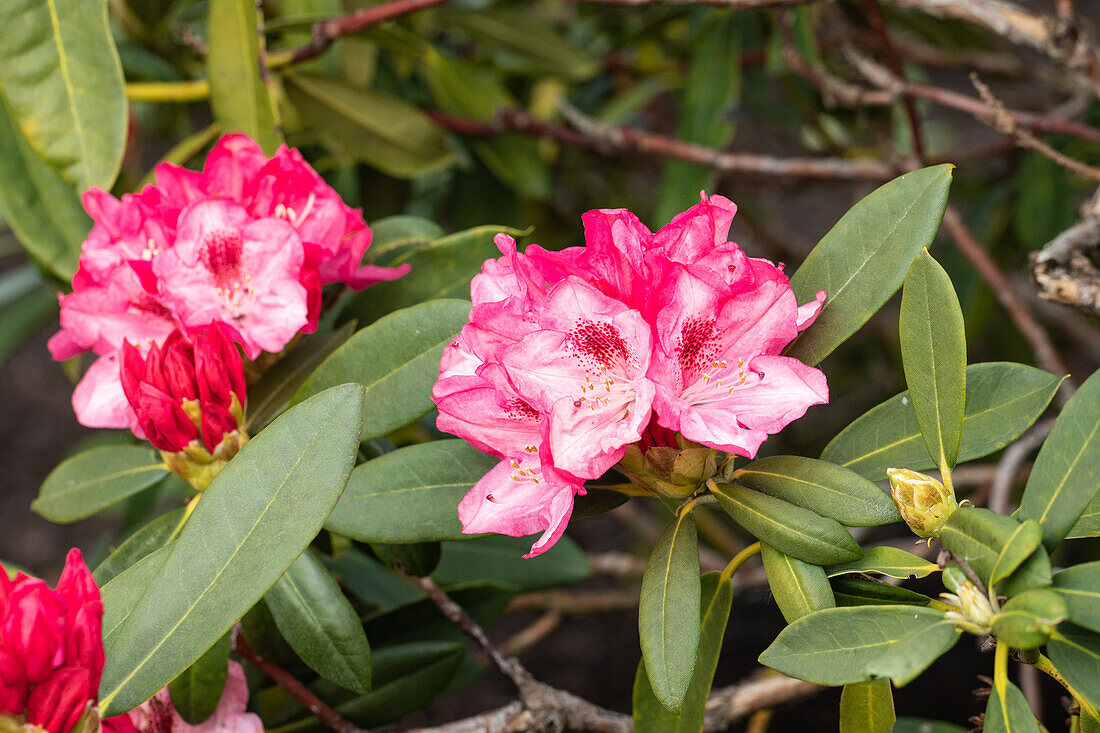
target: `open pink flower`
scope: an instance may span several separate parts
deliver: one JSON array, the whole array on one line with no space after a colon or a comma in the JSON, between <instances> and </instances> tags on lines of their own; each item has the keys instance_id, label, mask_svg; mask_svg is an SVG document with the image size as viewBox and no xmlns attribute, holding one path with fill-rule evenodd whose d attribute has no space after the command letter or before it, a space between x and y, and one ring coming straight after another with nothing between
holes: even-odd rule
<instances>
[{"instance_id":1,"label":"open pink flower","mask_svg":"<svg viewBox=\"0 0 1100 733\"><path fill-rule=\"evenodd\" d=\"M307 322L307 294L299 279L305 254L300 240L291 225L277 219L253 219L240 205L224 200L202 200L188 206L180 215L175 246L154 260L153 268L161 283L165 300L184 327L201 329L216 321L225 322L236 330L249 358L256 358L261 351L279 352Z\"/></svg>"},{"instance_id":2,"label":"open pink flower","mask_svg":"<svg viewBox=\"0 0 1100 733\"><path fill-rule=\"evenodd\" d=\"M263 733L264 729L261 719L257 715L246 712L249 694L244 671L239 663L230 660L224 691L215 711L206 721L194 726L187 723L173 707L168 688L164 688L151 699L128 713L103 720L103 729L108 733L161 733L168 731L183 733Z\"/></svg>"}]
</instances>

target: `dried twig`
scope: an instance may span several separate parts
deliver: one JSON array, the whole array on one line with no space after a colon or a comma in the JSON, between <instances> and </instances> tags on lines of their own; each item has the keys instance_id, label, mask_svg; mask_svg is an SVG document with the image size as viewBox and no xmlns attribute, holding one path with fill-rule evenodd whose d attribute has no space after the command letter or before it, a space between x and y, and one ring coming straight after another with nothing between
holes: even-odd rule
<instances>
[{"instance_id":1,"label":"dried twig","mask_svg":"<svg viewBox=\"0 0 1100 733\"><path fill-rule=\"evenodd\" d=\"M769 674L759 678L720 689L713 692L706 705L704 731L710 732L725 730L732 723L742 719L760 709L769 708L816 694L828 688L776 674Z\"/></svg>"},{"instance_id":2,"label":"dried twig","mask_svg":"<svg viewBox=\"0 0 1100 733\"><path fill-rule=\"evenodd\" d=\"M1066 305L1071 305L1091 315L1100 315L1100 270L1089 255L1090 252L1100 253L1100 211L1088 211L1082 220L1057 236L1039 252L1032 255L1030 265L1032 276L1038 288L1038 294L1041 298Z\"/></svg>"}]
</instances>

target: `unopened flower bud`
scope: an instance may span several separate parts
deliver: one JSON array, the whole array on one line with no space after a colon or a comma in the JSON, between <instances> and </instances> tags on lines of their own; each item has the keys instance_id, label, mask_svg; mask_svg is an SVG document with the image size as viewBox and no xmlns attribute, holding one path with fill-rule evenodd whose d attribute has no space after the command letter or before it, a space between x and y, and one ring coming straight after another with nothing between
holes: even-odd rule
<instances>
[{"instance_id":1,"label":"unopened flower bud","mask_svg":"<svg viewBox=\"0 0 1100 733\"><path fill-rule=\"evenodd\" d=\"M717 460L719 452L711 448L692 443L682 438L678 438L679 446L654 445L643 450L640 444L628 445L626 452L618 465L619 469L629 477L632 482L661 495L679 498L688 497L717 472Z\"/></svg>"},{"instance_id":2,"label":"unopened flower bud","mask_svg":"<svg viewBox=\"0 0 1100 733\"><path fill-rule=\"evenodd\" d=\"M0 647L0 715L21 713L25 707L28 690L28 686L22 666L12 653Z\"/></svg>"},{"instance_id":3,"label":"unopened flower bud","mask_svg":"<svg viewBox=\"0 0 1100 733\"><path fill-rule=\"evenodd\" d=\"M28 722L52 733L68 733L74 729L77 723L84 715L90 700L95 700L96 690L92 683L92 673L85 668L74 666L66 666L57 670L47 679L33 688L27 704L27 712Z\"/></svg>"},{"instance_id":4,"label":"unopened flower bud","mask_svg":"<svg viewBox=\"0 0 1100 733\"><path fill-rule=\"evenodd\" d=\"M887 472L890 481L892 497L901 515L913 532L920 537L938 537L939 532L950 516L958 506L954 493L939 481L916 471L905 469L889 468Z\"/></svg>"},{"instance_id":5,"label":"unopened flower bud","mask_svg":"<svg viewBox=\"0 0 1100 733\"><path fill-rule=\"evenodd\" d=\"M960 610L946 613L949 618L976 626L984 633L989 632L995 613L987 597L971 581L965 581L958 586L955 594L945 593L940 595L949 603Z\"/></svg>"}]
</instances>

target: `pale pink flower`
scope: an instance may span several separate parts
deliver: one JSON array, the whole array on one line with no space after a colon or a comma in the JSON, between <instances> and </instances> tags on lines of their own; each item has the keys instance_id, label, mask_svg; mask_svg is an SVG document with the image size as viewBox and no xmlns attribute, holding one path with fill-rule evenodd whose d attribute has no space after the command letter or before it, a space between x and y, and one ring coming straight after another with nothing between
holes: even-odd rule
<instances>
[{"instance_id":1,"label":"pale pink flower","mask_svg":"<svg viewBox=\"0 0 1100 733\"><path fill-rule=\"evenodd\" d=\"M216 709L210 718L197 725L189 725L172 706L168 687L164 688L151 699L129 713L103 720L103 728L108 733L158 733L163 730L181 733L263 733L264 729L261 719L255 714L246 712L249 695L244 671L240 663L230 660L224 691Z\"/></svg>"},{"instance_id":2,"label":"pale pink flower","mask_svg":"<svg viewBox=\"0 0 1100 733\"><path fill-rule=\"evenodd\" d=\"M307 292L300 282L304 251L298 235L287 222L276 219L254 219L239 205L226 200L213 199L194 202L180 213L175 246L154 259L153 268L161 283L164 298L183 326L200 330L215 321L222 321L236 330L247 355L254 360L261 351L279 352L307 322Z\"/></svg>"}]
</instances>

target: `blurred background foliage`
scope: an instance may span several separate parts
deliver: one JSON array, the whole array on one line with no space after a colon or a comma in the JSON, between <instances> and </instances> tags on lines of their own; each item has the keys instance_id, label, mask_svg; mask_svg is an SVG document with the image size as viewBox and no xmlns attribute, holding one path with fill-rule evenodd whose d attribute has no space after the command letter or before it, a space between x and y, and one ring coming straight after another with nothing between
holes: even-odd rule
<instances>
[{"instance_id":1,"label":"blurred background foliage","mask_svg":"<svg viewBox=\"0 0 1100 733\"><path fill-rule=\"evenodd\" d=\"M1072 374L1085 376L1100 366L1100 327L1090 315L1039 299L1027 272L1028 257L1082 217L1081 208L1096 185L1086 166L1100 165L1100 107L1087 72L972 23L928 13L922 0L692 3L475 0L365 3L348 0L263 0L255 9L250 0L110 0L106 22L117 53L77 27L94 28L102 2L59 0L86 68L89 95L48 120L67 139L80 119L106 121L83 168L66 164L66 150L49 150L20 115L30 83L10 60L50 40L17 0L0 11L0 237L0 360L8 361L0 389L9 416L0 427L9 472L0 555L49 573L63 543L93 547L105 527L95 522L64 529L26 518L26 506L44 475L85 433L75 426L67 402L70 390L42 346L56 324L55 290L66 287L90 221L79 208L78 189L94 183L121 195L147 183L158 160L195 163L222 131L246 130L270 150L282 140L297 148L376 230L370 256L384 264L408 260L415 267L401 293L462 296L470 277L496 252L489 236L445 235L475 227L511 228L552 249L583 243L580 214L591 208L629 208L654 230L707 192L728 196L740 206L731 235L752 255L797 264L852 203L909 165L949 161L957 165L951 204L1005 279L984 278L944 231L935 254L951 275L966 314L969 361L1012 360L1051 368L1003 307L1007 289L1047 334ZM895 299L825 363L833 400L767 443L766 452L815 455L840 428L902 387ZM562 634L534 668L540 679L559 684L580 657L560 649L592 647L588 661L619 641L628 648L618 671L598 661L570 687L594 689L596 702L626 710L637 651L633 628L621 611ZM588 551L644 547L653 541L636 509L591 528L579 521L575 534ZM718 682L738 677L782 623L773 607L727 643L750 647L724 656ZM1049 125L1028 124L1050 149L1085 166L1084 170L1024 143L1019 130L993 129L995 104L974 89L972 71L1006 107L1040 117ZM1057 15L1084 36L1100 16L1097 5L1081 1L1068 21L1064 2L1031 1L1022 8L1041 17ZM344 303L361 326L400 305L381 287ZM936 702L954 720L974 681L963 650L952 653L957 692ZM716 515L700 529L713 548L731 553L739 541ZM925 92L883 96L899 73ZM968 489L987 490L993 465L975 467ZM925 682L898 696L900 715L915 697ZM734 603L744 606L768 607L765 593ZM835 700L802 716L835 715ZM380 8L395 10L380 22L362 22ZM38 93L63 100L64 90L43 87ZM941 103L952 95L970 100L971 106Z\"/></svg>"}]
</instances>

